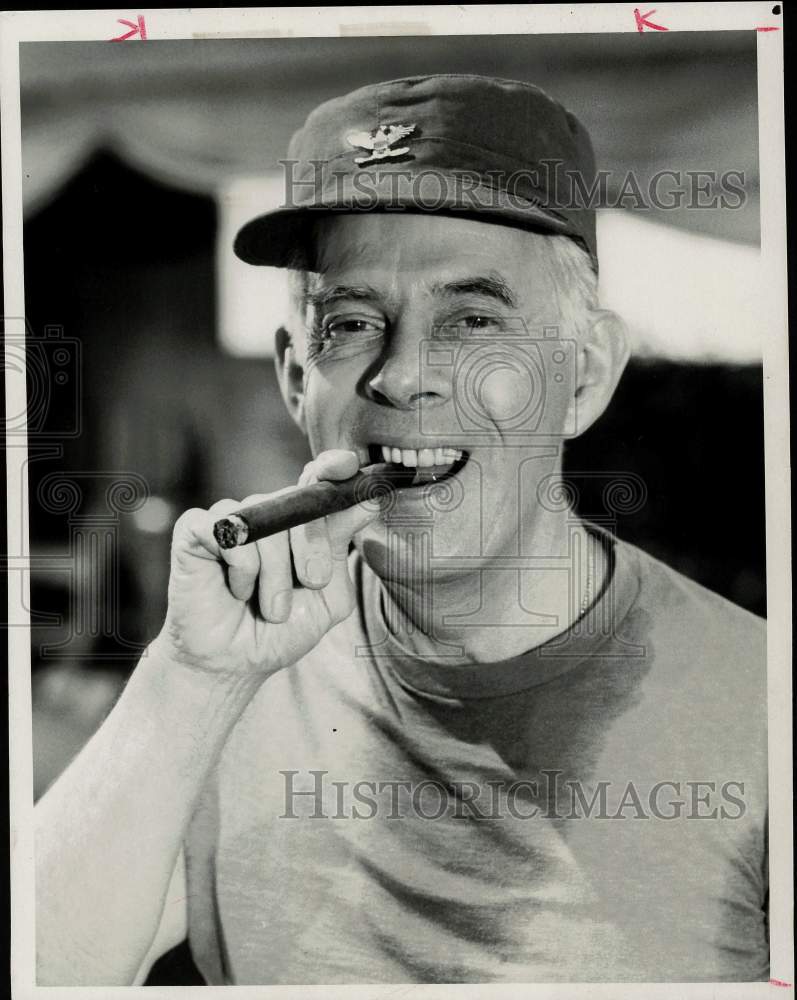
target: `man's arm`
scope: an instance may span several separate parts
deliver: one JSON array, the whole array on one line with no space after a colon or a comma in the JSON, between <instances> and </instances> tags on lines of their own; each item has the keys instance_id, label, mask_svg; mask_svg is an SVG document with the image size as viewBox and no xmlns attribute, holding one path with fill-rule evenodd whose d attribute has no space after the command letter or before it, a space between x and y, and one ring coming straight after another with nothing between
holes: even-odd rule
<instances>
[{"instance_id":1,"label":"man's arm","mask_svg":"<svg viewBox=\"0 0 797 1000\"><path fill-rule=\"evenodd\" d=\"M346 560L351 537L379 514L377 508L361 505L242 548L221 551L213 536L213 522L242 504L228 499L207 510L189 510L176 523L173 539L168 609L164 628L135 670L116 706L90 742L36 805L36 889L37 975L39 985L129 985L146 972L145 967L185 933L185 893L169 894L170 881L182 878L178 856L196 801L236 721L268 677L305 656L331 628L353 611L355 595ZM331 450L304 469L303 482L348 478L358 470L355 453ZM292 560L302 587L292 587ZM172 922L171 907L182 909L179 921Z\"/></svg>"},{"instance_id":2,"label":"man's arm","mask_svg":"<svg viewBox=\"0 0 797 1000\"><path fill-rule=\"evenodd\" d=\"M187 908L187 888L184 852L181 848L167 891L159 925L152 944L134 980L133 985L142 985L146 980L153 965L159 958L186 939L188 935Z\"/></svg>"},{"instance_id":3,"label":"man's arm","mask_svg":"<svg viewBox=\"0 0 797 1000\"><path fill-rule=\"evenodd\" d=\"M167 892L171 880L185 881L179 851L197 796L232 725L252 696L251 683L236 687L184 674L153 650L136 669L124 693L103 726L36 806L37 916L38 985L130 985L141 969L185 936L185 894Z\"/></svg>"}]
</instances>

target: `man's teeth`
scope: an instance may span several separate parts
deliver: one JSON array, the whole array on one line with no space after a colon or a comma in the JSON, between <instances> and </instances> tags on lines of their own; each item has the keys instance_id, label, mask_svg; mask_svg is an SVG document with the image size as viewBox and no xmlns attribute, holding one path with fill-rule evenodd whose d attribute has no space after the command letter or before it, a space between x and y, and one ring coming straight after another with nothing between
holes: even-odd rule
<instances>
[{"instance_id":1,"label":"man's teeth","mask_svg":"<svg viewBox=\"0 0 797 1000\"><path fill-rule=\"evenodd\" d=\"M422 468L436 466L451 465L462 458L463 451L451 448L434 448L410 449L393 447L381 445L383 458L385 462L402 465L413 468L418 467Z\"/></svg>"}]
</instances>

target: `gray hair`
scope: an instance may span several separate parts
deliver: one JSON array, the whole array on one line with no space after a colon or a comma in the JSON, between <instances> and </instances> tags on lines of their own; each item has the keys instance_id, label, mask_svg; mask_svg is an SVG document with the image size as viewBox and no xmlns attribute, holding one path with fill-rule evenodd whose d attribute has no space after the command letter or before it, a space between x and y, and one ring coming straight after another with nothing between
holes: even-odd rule
<instances>
[{"instance_id":1,"label":"gray hair","mask_svg":"<svg viewBox=\"0 0 797 1000\"><path fill-rule=\"evenodd\" d=\"M558 234L551 236L541 236L550 246L552 252L544 255L552 277L557 297L558 312L562 319L563 332L571 331L575 339L582 339L588 334L590 316L599 308L598 293L598 278L588 252L571 237Z\"/></svg>"}]
</instances>

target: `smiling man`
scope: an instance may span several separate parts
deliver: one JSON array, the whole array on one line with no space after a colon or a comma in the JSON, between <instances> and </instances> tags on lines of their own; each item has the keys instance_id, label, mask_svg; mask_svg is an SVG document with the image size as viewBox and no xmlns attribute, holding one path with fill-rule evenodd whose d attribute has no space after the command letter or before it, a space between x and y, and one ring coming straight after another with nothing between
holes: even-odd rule
<instances>
[{"instance_id":1,"label":"smiling man","mask_svg":"<svg viewBox=\"0 0 797 1000\"><path fill-rule=\"evenodd\" d=\"M345 479L375 460L401 466L413 481L393 494L237 549L220 551L211 530L215 519L243 503L230 499L183 515L175 526L167 621L101 731L39 804L37 927L41 984L141 982L153 959L186 936L207 982L222 984L756 980L768 977L764 630L762 622L579 517L561 498L563 444L601 417L628 359L621 321L598 306L594 215L549 186L555 161L588 186L594 169L588 138L576 119L535 87L505 80L447 76L394 81L361 89L315 110L291 146L289 205L248 223L235 244L243 259L292 269L295 313L277 335L278 371L286 403L314 453L300 483Z\"/></svg>"},{"instance_id":2,"label":"smiling man","mask_svg":"<svg viewBox=\"0 0 797 1000\"><path fill-rule=\"evenodd\" d=\"M538 644L571 623L574 589L600 585L606 564L584 528L558 511L530 501L558 472L567 428L585 429L607 404L627 356L620 322L594 305L595 276L587 255L566 236L547 236L483 221L434 215L372 213L336 217L315 224L311 242L317 254L293 331L280 334L280 372L287 402L316 455L337 449L354 451L360 464L382 460L417 469L414 488L400 490L388 514L361 532L358 546L395 601L394 614L408 617L403 632L417 653L466 653L470 662L511 656L527 650L529 634L518 628L518 556L559 556L564 567L573 546L592 555L579 561L582 580L567 572L534 572L531 558L523 569L523 604ZM461 628L463 616L480 605L496 612L488 627ZM445 623L452 614L461 620L452 630ZM562 315L573 318L561 332ZM442 648L447 635L455 646Z\"/></svg>"}]
</instances>

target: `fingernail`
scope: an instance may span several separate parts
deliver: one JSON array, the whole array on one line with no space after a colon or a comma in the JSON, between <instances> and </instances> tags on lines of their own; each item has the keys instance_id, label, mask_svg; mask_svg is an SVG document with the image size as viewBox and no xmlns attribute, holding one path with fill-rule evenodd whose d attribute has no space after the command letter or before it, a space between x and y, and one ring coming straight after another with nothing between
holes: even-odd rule
<instances>
[{"instance_id":1,"label":"fingernail","mask_svg":"<svg viewBox=\"0 0 797 1000\"><path fill-rule=\"evenodd\" d=\"M323 556L313 556L307 560L305 567L305 578L312 584L317 585L321 585L329 578L330 568L329 560Z\"/></svg>"},{"instance_id":2,"label":"fingernail","mask_svg":"<svg viewBox=\"0 0 797 1000\"><path fill-rule=\"evenodd\" d=\"M271 614L273 618L280 620L285 620L288 616L290 612L292 597L292 591L289 589L278 592L273 598L271 604Z\"/></svg>"}]
</instances>

